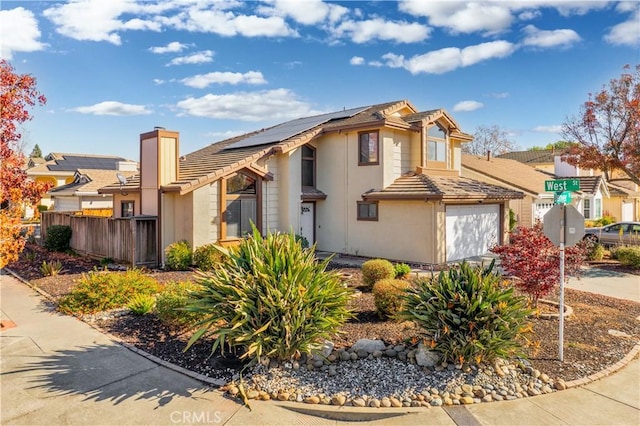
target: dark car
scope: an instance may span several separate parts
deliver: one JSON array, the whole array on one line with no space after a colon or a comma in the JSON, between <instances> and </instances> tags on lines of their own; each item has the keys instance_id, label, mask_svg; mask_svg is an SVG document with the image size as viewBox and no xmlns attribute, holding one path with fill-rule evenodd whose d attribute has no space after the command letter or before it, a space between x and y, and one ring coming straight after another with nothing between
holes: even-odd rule
<instances>
[{"instance_id":1,"label":"dark car","mask_svg":"<svg viewBox=\"0 0 640 426\"><path fill-rule=\"evenodd\" d=\"M623 245L640 245L640 222L618 222L603 227L585 228L585 234L584 238L594 241L606 246Z\"/></svg>"}]
</instances>

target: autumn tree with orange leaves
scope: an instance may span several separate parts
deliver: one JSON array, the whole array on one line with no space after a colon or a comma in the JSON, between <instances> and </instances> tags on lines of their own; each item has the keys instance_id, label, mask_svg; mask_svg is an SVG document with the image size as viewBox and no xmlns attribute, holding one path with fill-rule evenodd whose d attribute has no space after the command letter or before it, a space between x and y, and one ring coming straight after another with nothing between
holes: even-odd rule
<instances>
[{"instance_id":1,"label":"autumn tree with orange leaves","mask_svg":"<svg viewBox=\"0 0 640 426\"><path fill-rule=\"evenodd\" d=\"M582 106L578 117L573 117L566 120L562 127L562 134L566 140L579 143L569 148L563 156L563 160L571 164L586 168L601 170L608 181L625 180L640 184L640 65L636 65L634 73L631 66L627 65L619 79L613 79L598 92L594 94L589 94L589 99Z\"/></svg>"},{"instance_id":2,"label":"autumn tree with orange leaves","mask_svg":"<svg viewBox=\"0 0 640 426\"><path fill-rule=\"evenodd\" d=\"M23 204L27 203L31 205L36 204L50 187L46 184L38 183L28 179L25 169L25 156L18 148L21 135L18 130L18 125L32 119L28 109L37 104L42 105L46 104L46 99L36 88L36 79L30 75L24 74L17 74L11 64L5 60L0 60L0 269L15 260L25 246L25 240L21 233L21 221Z\"/></svg>"}]
</instances>

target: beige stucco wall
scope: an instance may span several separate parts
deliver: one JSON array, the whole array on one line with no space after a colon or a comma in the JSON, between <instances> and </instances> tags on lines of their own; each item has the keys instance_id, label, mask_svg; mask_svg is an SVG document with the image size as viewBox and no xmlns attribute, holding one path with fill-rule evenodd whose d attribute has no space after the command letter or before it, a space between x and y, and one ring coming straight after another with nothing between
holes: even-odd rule
<instances>
[{"instance_id":1,"label":"beige stucco wall","mask_svg":"<svg viewBox=\"0 0 640 426\"><path fill-rule=\"evenodd\" d=\"M141 171L140 175L141 183L141 214L158 216L157 190L158 174L157 165L158 161L157 142L157 138L149 138L141 141Z\"/></svg>"},{"instance_id":2,"label":"beige stucco wall","mask_svg":"<svg viewBox=\"0 0 640 426\"><path fill-rule=\"evenodd\" d=\"M113 199L111 195L105 194L104 195L92 196L81 196L81 209L112 209L114 205L113 204Z\"/></svg>"},{"instance_id":3,"label":"beige stucco wall","mask_svg":"<svg viewBox=\"0 0 640 426\"><path fill-rule=\"evenodd\" d=\"M113 218L121 218L121 201L134 201L134 215L140 215L140 197L139 193L127 193L127 195L123 195L119 193L115 193L113 196Z\"/></svg>"},{"instance_id":4,"label":"beige stucco wall","mask_svg":"<svg viewBox=\"0 0 640 426\"><path fill-rule=\"evenodd\" d=\"M283 232L288 232L292 230L297 234L300 229L301 178L301 149L295 149L287 153L276 155L278 179L274 181L277 186L278 198L279 205L277 219L277 228ZM276 220L271 218L271 224L275 224ZM321 173L320 168L317 174Z\"/></svg>"},{"instance_id":5,"label":"beige stucco wall","mask_svg":"<svg viewBox=\"0 0 640 426\"><path fill-rule=\"evenodd\" d=\"M161 231L161 243L159 248L162 253L162 258L164 263L164 250L171 243L182 240L186 240L193 248L194 240L194 232L201 231L193 227L194 219L193 212L194 204L194 193L189 193L181 196L177 193L162 193L161 200L162 217L165 219L160 223ZM200 198L200 194L195 197Z\"/></svg>"}]
</instances>

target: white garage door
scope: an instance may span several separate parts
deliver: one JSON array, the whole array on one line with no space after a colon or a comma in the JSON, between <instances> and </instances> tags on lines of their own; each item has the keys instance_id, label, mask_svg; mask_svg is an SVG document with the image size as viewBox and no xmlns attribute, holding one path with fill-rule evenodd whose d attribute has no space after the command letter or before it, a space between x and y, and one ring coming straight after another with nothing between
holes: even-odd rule
<instances>
[{"instance_id":1,"label":"white garage door","mask_svg":"<svg viewBox=\"0 0 640 426\"><path fill-rule=\"evenodd\" d=\"M79 202L79 197L54 197L54 210L59 212L68 211L80 211Z\"/></svg>"},{"instance_id":2,"label":"white garage door","mask_svg":"<svg viewBox=\"0 0 640 426\"><path fill-rule=\"evenodd\" d=\"M488 252L489 248L498 242L500 220L499 219L500 206L496 204L487 205L459 206L446 206L446 241L447 261L453 261L465 258L481 255Z\"/></svg>"}]
</instances>

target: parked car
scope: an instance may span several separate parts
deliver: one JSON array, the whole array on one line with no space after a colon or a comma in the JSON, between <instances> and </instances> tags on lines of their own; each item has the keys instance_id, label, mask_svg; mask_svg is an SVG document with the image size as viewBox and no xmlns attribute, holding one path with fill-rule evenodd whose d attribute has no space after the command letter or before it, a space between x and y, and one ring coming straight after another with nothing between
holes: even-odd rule
<instances>
[{"instance_id":1,"label":"parked car","mask_svg":"<svg viewBox=\"0 0 640 426\"><path fill-rule=\"evenodd\" d=\"M585 228L585 234L584 238L607 246L620 245L640 245L640 222L617 222L603 227Z\"/></svg>"}]
</instances>

